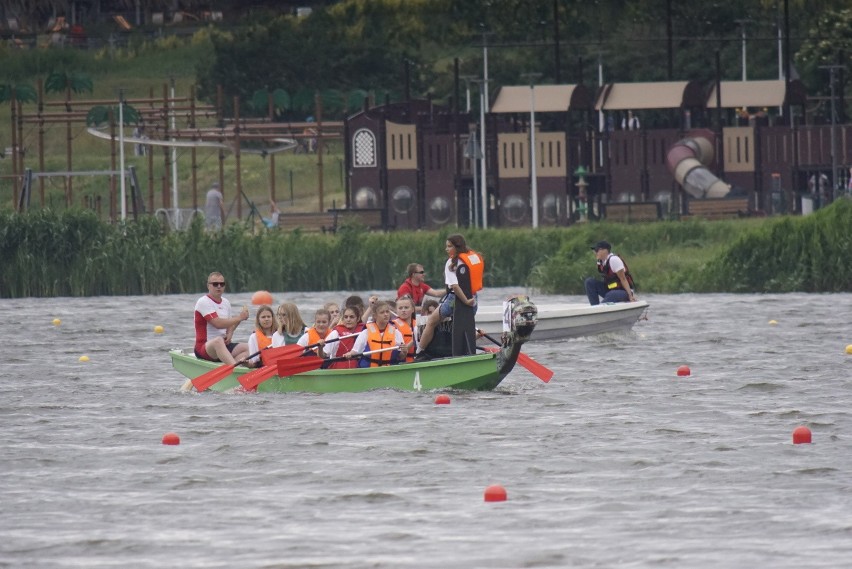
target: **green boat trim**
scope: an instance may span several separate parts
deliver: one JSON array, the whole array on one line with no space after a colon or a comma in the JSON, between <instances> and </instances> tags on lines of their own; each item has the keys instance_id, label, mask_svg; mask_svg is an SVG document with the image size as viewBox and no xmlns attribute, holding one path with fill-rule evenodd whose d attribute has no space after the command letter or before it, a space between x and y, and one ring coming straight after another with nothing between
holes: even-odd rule
<instances>
[{"instance_id":1,"label":"green boat trim","mask_svg":"<svg viewBox=\"0 0 852 569\"><path fill-rule=\"evenodd\" d=\"M498 352L450 357L441 357L427 361L379 367L344 369L320 369L286 377L274 376L258 385L258 392L303 392L322 393L359 392L378 389L392 389L408 391L426 391L444 389L471 390L492 390L510 373L518 359L522 344L528 340L537 323L537 310L528 297L518 295L506 301L506 322L510 330L502 334L502 344ZM170 351L173 368L191 380L224 364L197 359L191 349L176 349ZM242 388L237 378L251 369L238 365L231 374L212 386L211 390L221 392Z\"/></svg>"}]
</instances>

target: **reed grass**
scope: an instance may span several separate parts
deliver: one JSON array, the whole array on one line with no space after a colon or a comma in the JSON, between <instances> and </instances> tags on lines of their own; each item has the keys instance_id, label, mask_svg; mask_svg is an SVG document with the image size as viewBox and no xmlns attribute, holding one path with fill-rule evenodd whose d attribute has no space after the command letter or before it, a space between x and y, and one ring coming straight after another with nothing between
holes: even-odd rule
<instances>
[{"instance_id":1,"label":"reed grass","mask_svg":"<svg viewBox=\"0 0 852 569\"><path fill-rule=\"evenodd\" d=\"M246 224L230 224L221 232L207 233L200 218L185 232L170 232L153 217L144 217L138 222L114 225L101 222L92 211L43 209L23 214L0 211L0 297L122 295L182 293L201 291L207 274L215 270L225 273L232 291L274 290L279 291L384 290L397 287L405 277L405 266L411 262L423 263L432 286L442 286L444 240L455 230L378 233L347 225L333 235L248 228ZM486 286L525 286L552 293L583 294L583 279L596 273L590 245L604 238L625 258L641 293L728 292L852 291L852 271L848 262L852 249L852 202L844 198L810 216L799 218L768 218L751 220L667 222L640 224L577 224L568 228L464 230L467 242L486 257Z\"/></svg>"}]
</instances>

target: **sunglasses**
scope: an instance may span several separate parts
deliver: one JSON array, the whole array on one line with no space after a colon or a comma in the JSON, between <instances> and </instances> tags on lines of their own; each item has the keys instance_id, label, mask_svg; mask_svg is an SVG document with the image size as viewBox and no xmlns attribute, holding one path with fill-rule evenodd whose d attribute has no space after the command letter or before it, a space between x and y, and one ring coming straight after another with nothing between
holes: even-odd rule
<instances>
[{"instance_id":1,"label":"sunglasses","mask_svg":"<svg viewBox=\"0 0 852 569\"><path fill-rule=\"evenodd\" d=\"M425 274L426 271L424 270L420 270L422 271L414 271L415 274Z\"/></svg>"},{"instance_id":2,"label":"sunglasses","mask_svg":"<svg viewBox=\"0 0 852 569\"><path fill-rule=\"evenodd\" d=\"M216 287L224 287L226 283L224 282L210 282L209 285Z\"/></svg>"}]
</instances>

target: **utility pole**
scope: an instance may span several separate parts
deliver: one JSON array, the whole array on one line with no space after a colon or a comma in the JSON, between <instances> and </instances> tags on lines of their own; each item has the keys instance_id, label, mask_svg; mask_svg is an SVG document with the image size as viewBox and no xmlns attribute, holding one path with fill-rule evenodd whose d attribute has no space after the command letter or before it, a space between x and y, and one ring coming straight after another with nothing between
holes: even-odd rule
<instances>
[{"instance_id":1,"label":"utility pole","mask_svg":"<svg viewBox=\"0 0 852 569\"><path fill-rule=\"evenodd\" d=\"M741 51L742 81L747 81L747 41L746 24L751 21L748 19L738 19L734 21L741 26L741 40L742 46Z\"/></svg>"},{"instance_id":2,"label":"utility pole","mask_svg":"<svg viewBox=\"0 0 852 569\"><path fill-rule=\"evenodd\" d=\"M833 201L839 184L836 133L837 116L835 103L836 99L835 92L835 72L840 69L844 69L843 65L828 65L819 67L822 69L829 69L831 102L830 104L831 122L830 133L831 171L831 178L830 176L831 185L828 198L829 204Z\"/></svg>"},{"instance_id":3,"label":"utility pole","mask_svg":"<svg viewBox=\"0 0 852 569\"><path fill-rule=\"evenodd\" d=\"M533 229L537 229L539 225L538 214L537 170L535 124L535 80L541 76L541 73L526 73L521 76L527 78L530 83L530 185L531 193L532 225Z\"/></svg>"}]
</instances>

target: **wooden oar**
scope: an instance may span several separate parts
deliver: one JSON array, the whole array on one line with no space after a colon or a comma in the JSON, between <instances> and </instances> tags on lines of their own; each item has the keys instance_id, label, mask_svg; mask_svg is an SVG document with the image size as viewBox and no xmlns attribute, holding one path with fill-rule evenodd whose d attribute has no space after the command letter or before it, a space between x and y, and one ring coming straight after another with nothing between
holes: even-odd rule
<instances>
[{"instance_id":1,"label":"wooden oar","mask_svg":"<svg viewBox=\"0 0 852 569\"><path fill-rule=\"evenodd\" d=\"M520 365L535 375L541 380L546 383L550 381L554 374L554 371L537 362L525 354L520 353L517 360ZM493 343L499 346L502 344L490 335L481 330L477 330L481 335L489 340ZM488 349L488 351L492 351L492 349Z\"/></svg>"},{"instance_id":2,"label":"wooden oar","mask_svg":"<svg viewBox=\"0 0 852 569\"><path fill-rule=\"evenodd\" d=\"M191 380L192 384L200 393L223 379L232 373L236 366L261 354L262 350L232 364L227 364L204 373Z\"/></svg>"},{"instance_id":3,"label":"wooden oar","mask_svg":"<svg viewBox=\"0 0 852 569\"><path fill-rule=\"evenodd\" d=\"M319 369L326 363L333 363L357 358L367 355L400 349L397 347L391 347L375 350L352 354L351 358L341 357L325 359L314 356L308 356L292 359L284 359L278 361L278 373L279 377L286 377Z\"/></svg>"}]
</instances>

